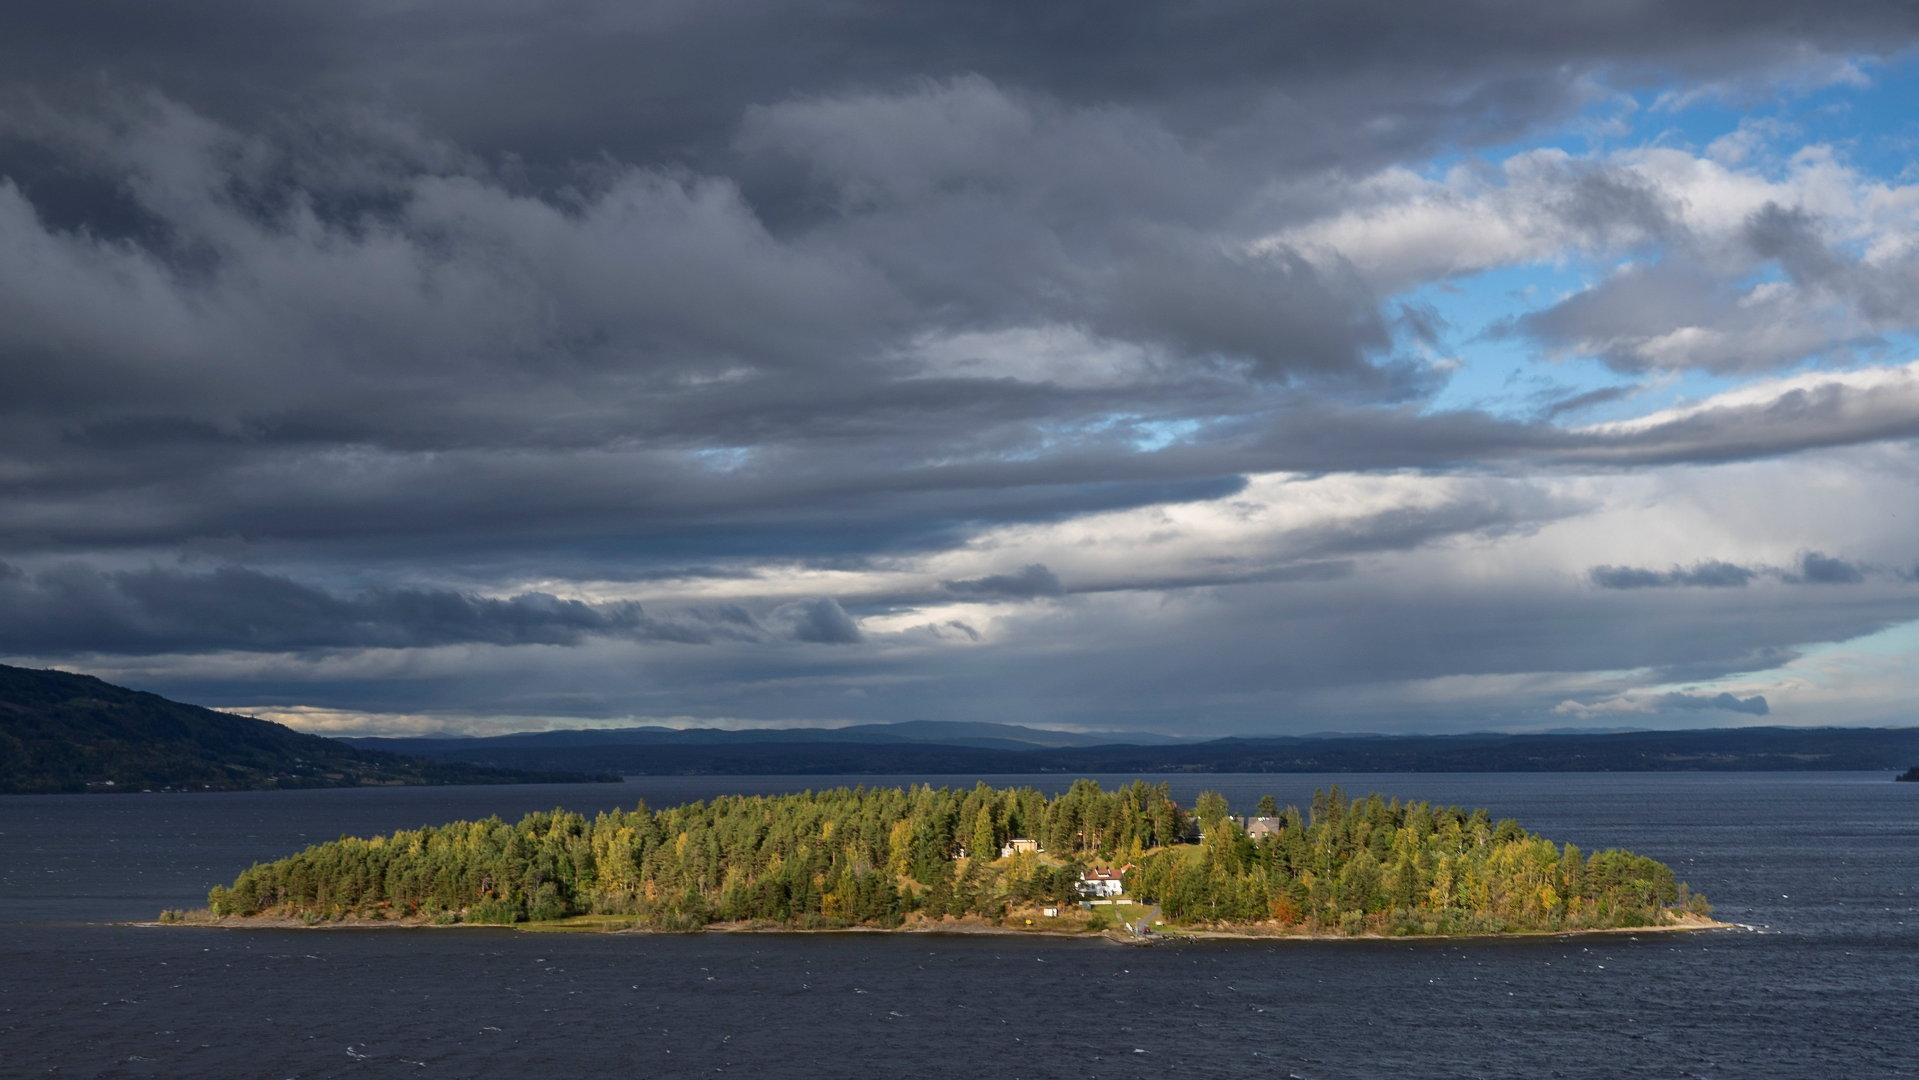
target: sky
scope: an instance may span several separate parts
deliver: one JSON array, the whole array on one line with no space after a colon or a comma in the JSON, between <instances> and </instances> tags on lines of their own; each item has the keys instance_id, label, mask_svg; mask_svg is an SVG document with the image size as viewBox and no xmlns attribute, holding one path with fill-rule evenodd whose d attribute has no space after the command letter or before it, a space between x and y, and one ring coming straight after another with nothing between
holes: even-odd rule
<instances>
[{"instance_id":1,"label":"sky","mask_svg":"<svg viewBox=\"0 0 1919 1080\"><path fill-rule=\"evenodd\" d=\"M1288 3L697 3L17 0L0 17L0 660L67 669L328 734L468 733L618 725L811 726L929 718L1192 735L1916 723L1919 667L1919 7L1903 2Z\"/></svg>"}]
</instances>

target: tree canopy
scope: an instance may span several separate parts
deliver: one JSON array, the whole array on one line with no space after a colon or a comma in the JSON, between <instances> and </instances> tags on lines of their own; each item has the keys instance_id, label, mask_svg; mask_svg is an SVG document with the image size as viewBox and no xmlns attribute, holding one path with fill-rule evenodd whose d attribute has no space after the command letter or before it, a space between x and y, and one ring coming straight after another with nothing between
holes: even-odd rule
<instances>
[{"instance_id":1,"label":"tree canopy","mask_svg":"<svg viewBox=\"0 0 1919 1080\"><path fill-rule=\"evenodd\" d=\"M1215 792L1201 796L1202 831L1161 785L1137 782L1109 791L1082 779L1052 799L1035 789L844 788L782 796L729 796L658 810L645 807L586 816L561 810L532 814L512 824L493 818L319 844L287 858L254 866L208 896L213 915L420 919L443 922L512 923L587 914L630 916L650 927L691 929L718 922L760 921L799 926L897 926L907 919L965 915L995 921L1078 898L1079 876L1091 865L1124 865L1128 898L1160 906L1168 923L1194 925L1258 924L1311 932L1415 934L1573 929L1656 924L1674 907L1705 910L1665 865L1617 849L1586 856L1480 812L1370 797L1349 802L1337 788L1316 794L1308 814L1287 806L1276 831L1254 842ZM998 857L1011 838L1033 838L1043 851Z\"/></svg>"}]
</instances>

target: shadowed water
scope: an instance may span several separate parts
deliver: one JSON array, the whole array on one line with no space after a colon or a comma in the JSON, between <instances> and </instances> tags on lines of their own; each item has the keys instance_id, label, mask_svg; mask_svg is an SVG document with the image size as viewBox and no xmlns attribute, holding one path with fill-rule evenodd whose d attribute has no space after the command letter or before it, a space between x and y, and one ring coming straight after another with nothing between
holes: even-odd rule
<instances>
[{"instance_id":1,"label":"shadowed water","mask_svg":"<svg viewBox=\"0 0 1919 1080\"><path fill-rule=\"evenodd\" d=\"M1245 810L1265 791L1303 806L1317 785L1478 806L1589 851L1618 845L1663 859L1749 932L1468 942L1202 943L1140 949L1071 940L868 935L536 936L497 930L231 931L111 926L200 902L208 886L313 841L559 805L587 812L643 799L658 806L725 792L795 791L842 782L822 777L637 778L626 785L0 798L0 1076L771 1076L1380 1077L1401 1076L1603 1077L1910 1076L1919 1068L1919 787L1876 774L1166 776L1182 802L1212 786ZM1062 788L1071 778L984 777L990 783ZM930 778L860 776L843 782L888 785Z\"/></svg>"}]
</instances>

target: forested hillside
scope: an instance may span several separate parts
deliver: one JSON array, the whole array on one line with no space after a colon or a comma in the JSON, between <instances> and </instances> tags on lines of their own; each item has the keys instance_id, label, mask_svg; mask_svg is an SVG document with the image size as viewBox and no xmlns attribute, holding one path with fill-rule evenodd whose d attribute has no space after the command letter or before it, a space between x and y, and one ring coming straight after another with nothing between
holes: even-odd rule
<instances>
[{"instance_id":1,"label":"forested hillside","mask_svg":"<svg viewBox=\"0 0 1919 1080\"><path fill-rule=\"evenodd\" d=\"M576 781L590 778L569 772L531 772L512 768L418 759L353 747L331 739L297 732L275 723L194 706L71 673L0 665L0 793L163 790L215 790L403 784L456 784Z\"/></svg>"},{"instance_id":2,"label":"forested hillside","mask_svg":"<svg viewBox=\"0 0 1919 1080\"><path fill-rule=\"evenodd\" d=\"M1586 855L1479 812L1371 797L1349 802L1337 789L1320 794L1306 813L1287 807L1271 835L1250 839L1218 794L1201 795L1192 814L1172 801L1165 786L1137 782L1109 792L1083 779L1052 800L1033 789L846 788L789 796L732 796L665 809L602 813L592 818L557 810L507 823L496 818L327 843L249 870L208 896L214 916L290 916L313 921L354 918L506 923L589 914L630 916L646 927L691 929L717 922L760 921L796 926L897 926L906 920L961 916L996 922L1034 915L1038 905L1072 902L1084 866L1126 864L1125 890L1137 903L1159 904L1171 924L1252 925L1308 932L1414 934L1580 929L1658 924L1674 909L1705 909L1661 862L1619 850ZM1044 851L999 857L1001 845L1014 838L1033 838Z\"/></svg>"}]
</instances>

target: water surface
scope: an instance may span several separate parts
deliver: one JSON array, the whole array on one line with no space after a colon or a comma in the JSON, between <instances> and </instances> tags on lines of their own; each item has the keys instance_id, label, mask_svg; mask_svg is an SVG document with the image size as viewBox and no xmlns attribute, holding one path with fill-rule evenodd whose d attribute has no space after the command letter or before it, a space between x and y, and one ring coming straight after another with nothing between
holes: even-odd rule
<instances>
[{"instance_id":1,"label":"water surface","mask_svg":"<svg viewBox=\"0 0 1919 1080\"><path fill-rule=\"evenodd\" d=\"M207 886L315 840L557 806L583 811L746 792L921 781L969 785L979 777L646 777L615 785L0 798L0 1076L635 1076L1512 1077L1910 1076L1919 1063L1919 785L1890 783L1886 774L1499 774L1164 776L1182 802L1211 786L1247 810L1262 792L1304 806L1316 785L1487 808L1587 850L1620 845L1664 860L1750 932L1483 942L1199 943L1140 949L1069 940L866 935L534 936L494 930L230 931L113 926L202 902ZM985 777L987 782L1060 788L1071 778Z\"/></svg>"}]
</instances>

